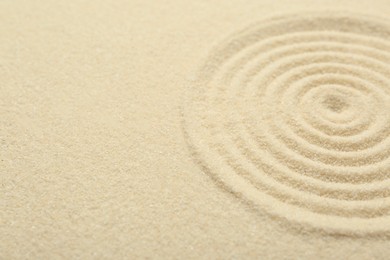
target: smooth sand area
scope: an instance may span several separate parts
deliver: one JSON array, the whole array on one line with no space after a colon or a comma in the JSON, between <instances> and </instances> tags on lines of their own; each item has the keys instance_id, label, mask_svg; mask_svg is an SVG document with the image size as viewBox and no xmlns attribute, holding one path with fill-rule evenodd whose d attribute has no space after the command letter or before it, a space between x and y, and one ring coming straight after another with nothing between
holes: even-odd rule
<instances>
[{"instance_id":1,"label":"smooth sand area","mask_svg":"<svg viewBox=\"0 0 390 260\"><path fill-rule=\"evenodd\" d=\"M388 259L390 252L390 54L390 2L386 0L351 0L323 1L315 0L191 1L85 0L63 1L41 0L37 1L3 0L0 4L0 259Z\"/></svg>"}]
</instances>

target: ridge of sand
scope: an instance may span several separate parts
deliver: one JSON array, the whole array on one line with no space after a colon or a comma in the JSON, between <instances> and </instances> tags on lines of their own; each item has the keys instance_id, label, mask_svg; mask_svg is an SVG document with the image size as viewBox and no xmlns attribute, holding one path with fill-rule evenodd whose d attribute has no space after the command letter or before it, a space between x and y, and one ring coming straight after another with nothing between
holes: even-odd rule
<instances>
[{"instance_id":1,"label":"ridge of sand","mask_svg":"<svg viewBox=\"0 0 390 260\"><path fill-rule=\"evenodd\" d=\"M324 12L320 13L297 13L262 21L231 36L210 52L191 88L184 106L183 121L185 135L196 162L219 182L243 200L248 201L271 214L309 229L344 235L388 235L390 228L390 180L388 174L390 167L390 74L389 70L390 52L390 27L387 22L373 18L349 13Z\"/></svg>"}]
</instances>

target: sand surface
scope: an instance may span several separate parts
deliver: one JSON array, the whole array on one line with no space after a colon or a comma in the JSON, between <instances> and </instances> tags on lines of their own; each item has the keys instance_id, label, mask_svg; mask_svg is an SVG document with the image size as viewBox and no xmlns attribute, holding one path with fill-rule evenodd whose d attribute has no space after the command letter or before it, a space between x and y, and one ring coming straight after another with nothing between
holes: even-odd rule
<instances>
[{"instance_id":1,"label":"sand surface","mask_svg":"<svg viewBox=\"0 0 390 260\"><path fill-rule=\"evenodd\" d=\"M269 0L253 1L137 1L98 1L4 0L0 2L0 259L345 259L388 259L390 252L390 32L390 2L384 0L368 1Z\"/></svg>"}]
</instances>

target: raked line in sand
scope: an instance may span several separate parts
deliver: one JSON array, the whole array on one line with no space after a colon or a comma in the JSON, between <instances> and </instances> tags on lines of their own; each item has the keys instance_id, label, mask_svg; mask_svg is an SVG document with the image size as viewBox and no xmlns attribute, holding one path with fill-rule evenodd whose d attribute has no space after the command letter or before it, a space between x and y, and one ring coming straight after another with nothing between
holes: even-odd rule
<instances>
[{"instance_id":1,"label":"raked line in sand","mask_svg":"<svg viewBox=\"0 0 390 260\"><path fill-rule=\"evenodd\" d=\"M260 22L231 36L211 51L191 87L184 106L183 115L184 132L197 163L215 179L241 198L279 218L311 229L346 235L365 235L388 234L390 230L390 87L390 25L381 20L360 15L327 12L321 13L286 15Z\"/></svg>"}]
</instances>

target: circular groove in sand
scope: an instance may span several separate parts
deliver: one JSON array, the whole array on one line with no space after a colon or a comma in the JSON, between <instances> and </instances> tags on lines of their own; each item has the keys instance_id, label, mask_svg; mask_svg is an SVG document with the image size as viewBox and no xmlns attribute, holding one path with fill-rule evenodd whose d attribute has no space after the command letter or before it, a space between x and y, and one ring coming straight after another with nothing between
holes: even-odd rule
<instances>
[{"instance_id":1,"label":"circular groove in sand","mask_svg":"<svg viewBox=\"0 0 390 260\"><path fill-rule=\"evenodd\" d=\"M345 234L373 234L390 232L390 94L390 26L374 19L350 14L318 13L286 16L265 21L233 35L210 53L192 86L184 107L183 120L185 135L197 162L216 179L242 198L278 217L316 229Z\"/></svg>"}]
</instances>

